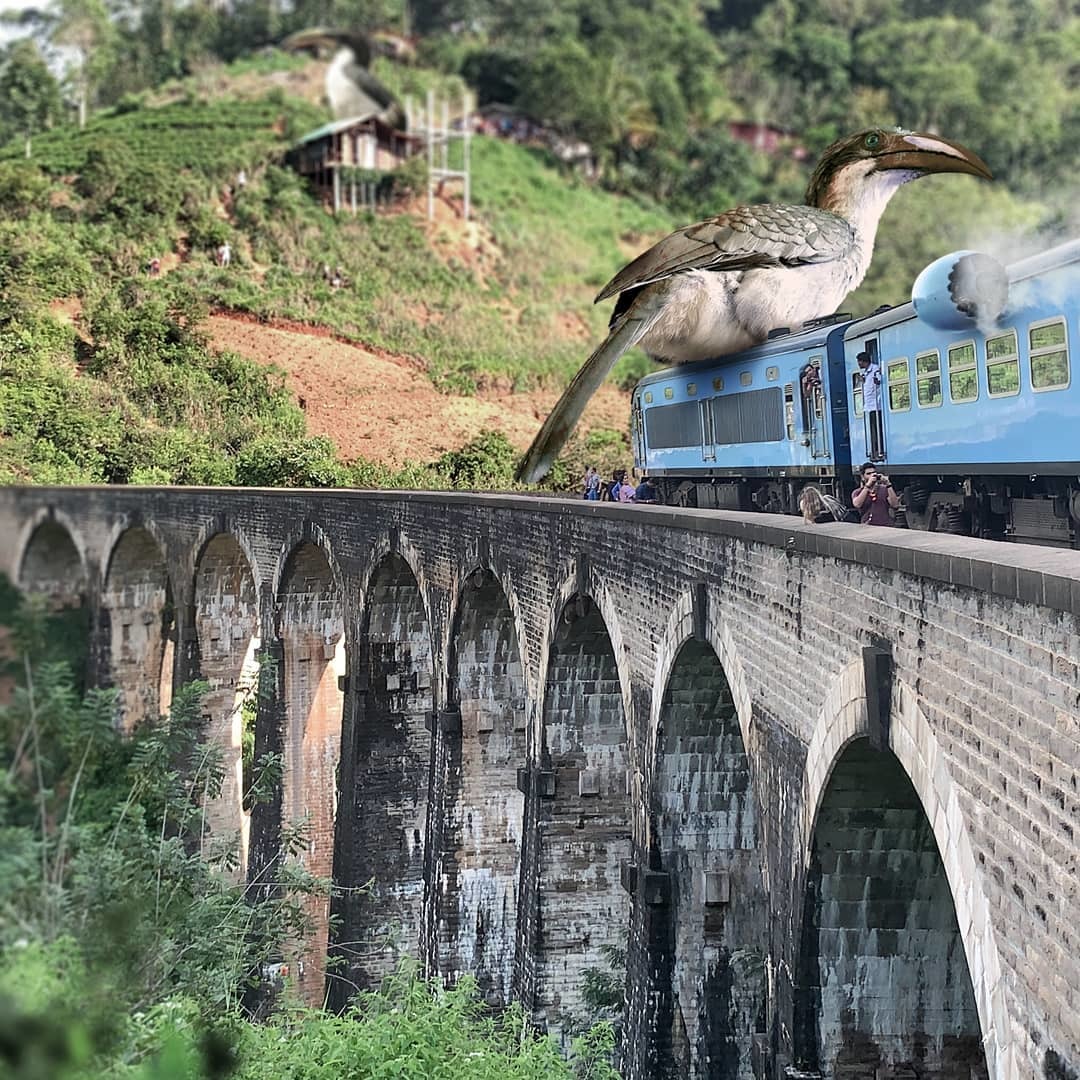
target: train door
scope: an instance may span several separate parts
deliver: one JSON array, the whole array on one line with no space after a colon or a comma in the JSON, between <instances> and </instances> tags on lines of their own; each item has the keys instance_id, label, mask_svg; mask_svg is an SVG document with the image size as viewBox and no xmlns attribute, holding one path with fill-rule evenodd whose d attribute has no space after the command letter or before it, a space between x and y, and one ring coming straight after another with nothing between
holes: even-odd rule
<instances>
[{"instance_id":1,"label":"train door","mask_svg":"<svg viewBox=\"0 0 1080 1080\"><path fill-rule=\"evenodd\" d=\"M632 450L639 470L647 470L644 419L639 392L633 396L631 426Z\"/></svg>"},{"instance_id":2,"label":"train door","mask_svg":"<svg viewBox=\"0 0 1080 1080\"><path fill-rule=\"evenodd\" d=\"M702 459L706 462L715 462L716 458L715 441L715 425L711 399L699 401L702 437Z\"/></svg>"},{"instance_id":3,"label":"train door","mask_svg":"<svg viewBox=\"0 0 1080 1080\"><path fill-rule=\"evenodd\" d=\"M827 458L830 454L827 409L827 401L822 374L823 356L817 355L811 357L802 369L800 377L800 389L802 404L803 426L807 446L813 459Z\"/></svg>"},{"instance_id":4,"label":"train door","mask_svg":"<svg viewBox=\"0 0 1080 1080\"><path fill-rule=\"evenodd\" d=\"M861 412L867 458L875 462L887 460L887 434L885 424L884 400L886 392L885 377L881 369L878 338L874 336L863 340L856 356L858 370L852 375L853 397L856 404L856 412Z\"/></svg>"}]
</instances>

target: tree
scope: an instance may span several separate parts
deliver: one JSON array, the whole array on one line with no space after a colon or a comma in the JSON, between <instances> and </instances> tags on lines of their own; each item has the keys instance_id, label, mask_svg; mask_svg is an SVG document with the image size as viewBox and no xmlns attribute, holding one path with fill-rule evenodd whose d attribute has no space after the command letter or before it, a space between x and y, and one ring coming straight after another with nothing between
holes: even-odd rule
<instances>
[{"instance_id":1,"label":"tree","mask_svg":"<svg viewBox=\"0 0 1080 1080\"><path fill-rule=\"evenodd\" d=\"M90 102L115 59L113 47L115 32L102 0L59 0L56 10L52 40L56 44L72 49L76 57L70 69L70 78L77 102L79 127L85 127Z\"/></svg>"},{"instance_id":2,"label":"tree","mask_svg":"<svg viewBox=\"0 0 1080 1080\"><path fill-rule=\"evenodd\" d=\"M90 103L104 79L117 62L115 46L117 34L103 0L57 0L47 8L28 7L11 16L10 20L44 37L52 45L65 51L70 61L67 66L67 77L76 101L80 128L85 126Z\"/></svg>"},{"instance_id":3,"label":"tree","mask_svg":"<svg viewBox=\"0 0 1080 1080\"><path fill-rule=\"evenodd\" d=\"M6 60L0 73L0 127L11 136L22 136L25 140L25 152L28 159L31 155L31 140L34 135L50 126L59 118L62 108L59 87L33 42L26 38L15 43L8 49Z\"/></svg>"}]
</instances>

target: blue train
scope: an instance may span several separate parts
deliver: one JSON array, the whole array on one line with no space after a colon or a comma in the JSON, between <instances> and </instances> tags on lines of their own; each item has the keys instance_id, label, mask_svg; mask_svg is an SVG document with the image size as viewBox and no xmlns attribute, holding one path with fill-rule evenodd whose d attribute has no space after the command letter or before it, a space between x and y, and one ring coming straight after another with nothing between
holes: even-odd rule
<instances>
[{"instance_id":1,"label":"blue train","mask_svg":"<svg viewBox=\"0 0 1080 1080\"><path fill-rule=\"evenodd\" d=\"M1080 240L1006 266L973 251L952 253L929 265L914 283L911 302L856 320L839 314L794 333L778 328L766 343L744 352L655 372L636 385L632 405L632 438L636 466L653 477L665 502L687 506L797 512L799 492L808 482L848 502L861 463L873 455L902 496L901 521L914 528L1063 546L1080 546L1080 385L1072 385L1073 344L1080 340ZM877 418L863 408L862 376L855 357L863 351L879 363L881 408ZM881 425L879 445L871 446L871 422Z\"/></svg>"}]
</instances>

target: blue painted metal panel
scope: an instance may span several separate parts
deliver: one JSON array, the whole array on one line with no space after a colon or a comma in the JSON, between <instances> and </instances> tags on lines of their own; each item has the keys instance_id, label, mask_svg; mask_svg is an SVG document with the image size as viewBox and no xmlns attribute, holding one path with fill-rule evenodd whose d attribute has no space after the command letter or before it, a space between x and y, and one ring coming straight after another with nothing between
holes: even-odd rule
<instances>
[{"instance_id":1,"label":"blue painted metal panel","mask_svg":"<svg viewBox=\"0 0 1080 1080\"><path fill-rule=\"evenodd\" d=\"M855 414L849 376L858 369L854 357L872 337L877 339L881 362L887 468L900 472L907 468L929 469L935 466L965 466L992 473L992 465L1076 463L1079 457L1077 433L1080 429L1080 381L1073 376L1066 387L1037 390L1032 383L1030 329L1051 320L1064 319L1071 372L1080 356L1080 325L1077 301L1080 297L1080 251L1077 258L1043 270L1039 276L1012 281L1008 307L996 326L954 331L935 330L919 320L911 304L895 309L892 319L877 317L872 332L864 332L864 323L854 322L845 333L845 360L849 385L849 418L852 434L852 458L856 465L867 456L864 420ZM990 396L988 381L986 340L1015 329L1018 346L1019 390L1009 396ZM948 362L949 348L966 343L973 344L978 392L974 401L951 400ZM931 407L919 404L915 356L934 348L940 352L942 403ZM890 361L903 358L909 361L910 410L897 411L889 399L888 372ZM1051 470L1069 472L1068 467Z\"/></svg>"},{"instance_id":2,"label":"blue painted metal panel","mask_svg":"<svg viewBox=\"0 0 1080 1080\"><path fill-rule=\"evenodd\" d=\"M779 473L798 467L833 470L835 445L832 374L842 353L842 326L778 338L752 351L657 372L637 385L634 404L642 410L646 435L650 430L650 411L697 400L721 423L715 429L715 439L707 440L708 421L699 419L692 432L701 434L704 440L687 447L660 447L646 442L644 468L659 474L748 468ZM801 375L812 359L820 364L821 406L816 440L805 424L801 400ZM744 417L739 424L744 433L764 430L783 437L766 441L730 441L724 439L724 419L738 411ZM660 442L669 442L667 424L657 424L652 429L665 432ZM840 410L841 434L847 420ZM766 389L776 391L775 397L759 393ZM723 404L714 409L713 400L722 399ZM834 342L832 362L828 343ZM791 402L784 400L790 387Z\"/></svg>"}]
</instances>

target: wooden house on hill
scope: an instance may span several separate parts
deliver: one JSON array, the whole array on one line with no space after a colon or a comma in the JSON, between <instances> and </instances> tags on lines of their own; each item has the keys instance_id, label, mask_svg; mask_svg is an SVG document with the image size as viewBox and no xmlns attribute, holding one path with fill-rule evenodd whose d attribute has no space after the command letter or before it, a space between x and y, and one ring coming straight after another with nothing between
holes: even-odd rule
<instances>
[{"instance_id":1,"label":"wooden house on hill","mask_svg":"<svg viewBox=\"0 0 1080 1080\"><path fill-rule=\"evenodd\" d=\"M377 174L392 171L421 150L424 144L422 138L394 128L373 114L333 121L303 136L288 155L289 164L310 182L327 202L331 202L335 213L350 204L354 213L357 206L358 182L361 186L360 201L367 203L365 182L370 188L371 175L365 180L362 174Z\"/></svg>"}]
</instances>

